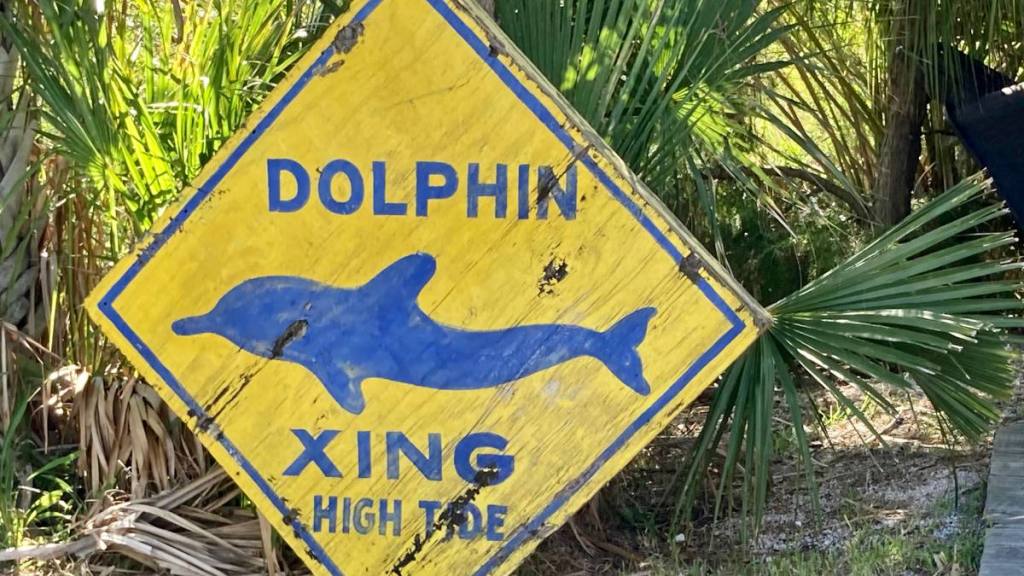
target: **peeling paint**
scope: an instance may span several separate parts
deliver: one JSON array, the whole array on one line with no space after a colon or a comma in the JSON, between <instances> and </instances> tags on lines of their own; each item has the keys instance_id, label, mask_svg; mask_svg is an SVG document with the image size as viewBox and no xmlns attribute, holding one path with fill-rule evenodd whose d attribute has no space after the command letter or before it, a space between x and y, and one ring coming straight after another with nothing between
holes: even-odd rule
<instances>
[{"instance_id":1,"label":"peeling paint","mask_svg":"<svg viewBox=\"0 0 1024 576\"><path fill-rule=\"evenodd\" d=\"M354 22L341 28L336 35L331 45L334 50L337 54L348 54L355 46L364 32L365 28L363 22Z\"/></svg>"},{"instance_id":2,"label":"peeling paint","mask_svg":"<svg viewBox=\"0 0 1024 576\"><path fill-rule=\"evenodd\" d=\"M541 277L538 283L538 296L541 296L554 294L556 285L565 279L569 273L569 267L567 262L564 258L553 257L545 266Z\"/></svg>"},{"instance_id":3,"label":"peeling paint","mask_svg":"<svg viewBox=\"0 0 1024 576\"><path fill-rule=\"evenodd\" d=\"M704 268L704 264L697 252L692 252L680 260L678 268L680 273L696 284L701 281L700 271Z\"/></svg>"}]
</instances>

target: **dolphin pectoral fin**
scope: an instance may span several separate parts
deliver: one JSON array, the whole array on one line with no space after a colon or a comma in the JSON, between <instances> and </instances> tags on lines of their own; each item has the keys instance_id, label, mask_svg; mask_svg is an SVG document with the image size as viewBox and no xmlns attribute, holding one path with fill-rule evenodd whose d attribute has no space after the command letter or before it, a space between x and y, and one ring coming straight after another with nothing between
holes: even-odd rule
<instances>
[{"instance_id":1,"label":"dolphin pectoral fin","mask_svg":"<svg viewBox=\"0 0 1024 576\"><path fill-rule=\"evenodd\" d=\"M362 381L350 378L340 367L330 364L311 367L312 371L339 405L347 411L353 414L359 414L365 409L365 400L361 388Z\"/></svg>"},{"instance_id":2,"label":"dolphin pectoral fin","mask_svg":"<svg viewBox=\"0 0 1024 576\"><path fill-rule=\"evenodd\" d=\"M384 299L390 304L407 303L415 303L420 293L433 276L436 270L436 260L430 254L422 253L413 253L396 261L380 272L364 286L360 290Z\"/></svg>"}]
</instances>

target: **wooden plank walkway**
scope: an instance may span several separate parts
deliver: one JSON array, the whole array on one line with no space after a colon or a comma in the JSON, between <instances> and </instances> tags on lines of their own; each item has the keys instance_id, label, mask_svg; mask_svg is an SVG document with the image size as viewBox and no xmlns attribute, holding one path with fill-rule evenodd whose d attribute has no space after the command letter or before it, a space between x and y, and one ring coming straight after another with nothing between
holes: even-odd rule
<instances>
[{"instance_id":1,"label":"wooden plank walkway","mask_svg":"<svg viewBox=\"0 0 1024 576\"><path fill-rule=\"evenodd\" d=\"M1024 420L1006 425L997 432L994 443L985 510L985 516L990 525L985 541L979 576L1024 576Z\"/></svg>"}]
</instances>

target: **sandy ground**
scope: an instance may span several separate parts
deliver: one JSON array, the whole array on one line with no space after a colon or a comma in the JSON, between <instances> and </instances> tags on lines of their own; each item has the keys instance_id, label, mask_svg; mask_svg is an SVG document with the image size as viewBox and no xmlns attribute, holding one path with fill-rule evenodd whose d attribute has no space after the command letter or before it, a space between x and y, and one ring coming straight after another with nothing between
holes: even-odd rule
<instances>
[{"instance_id":1,"label":"sandy ground","mask_svg":"<svg viewBox=\"0 0 1024 576\"><path fill-rule=\"evenodd\" d=\"M977 510L965 513L959 503L968 498L980 499L988 466L989 444L947 449L929 405L922 395L902 392L888 394L898 410L896 416L868 407L870 419L885 441L883 445L856 419L844 417L825 395L817 400L827 414L832 409L828 438L812 435L812 453L819 492L817 511L808 490L802 467L784 442L778 447L763 526L758 536L744 542L739 509L716 521L711 510L696 509L690 523L675 525L674 481L707 409L697 408L681 416L586 508L569 524L544 543L519 572L524 576L539 574L648 574L646 567L668 561L682 567L697 559L713 564L718 559L761 559L800 552L837 550L848 543L855 531L882 530L897 534L926 528L937 541L955 538L966 520L980 522ZM1008 418L1020 418L1024 389L1020 386ZM862 400L853 388L844 391L859 404ZM787 425L780 410L779 430Z\"/></svg>"}]
</instances>

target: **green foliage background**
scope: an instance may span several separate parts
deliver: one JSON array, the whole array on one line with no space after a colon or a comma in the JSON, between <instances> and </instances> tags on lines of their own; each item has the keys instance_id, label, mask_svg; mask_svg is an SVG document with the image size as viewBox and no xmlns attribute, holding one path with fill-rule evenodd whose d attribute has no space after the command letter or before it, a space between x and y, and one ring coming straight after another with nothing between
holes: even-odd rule
<instances>
[{"instance_id":1,"label":"green foliage background","mask_svg":"<svg viewBox=\"0 0 1024 576\"><path fill-rule=\"evenodd\" d=\"M740 0L498 0L496 19L508 35L636 172L761 302L769 303L774 322L759 343L723 376L678 493L679 521L700 491L716 450L727 455L717 481L718 504L731 486L744 494L742 509L756 529L767 499L777 409L787 412L814 491L806 429L819 422L806 390L819 386L863 419L841 387L850 383L888 409L881 387L921 388L941 414L950 439L978 440L989 431L1016 377L1012 330L1020 327L1020 274L1013 223L972 159L951 134L939 103L930 104L912 216L888 230L871 217L880 195L874 189L890 101L887 80L893 54L910 51L930 84L941 82L936 43L953 45L1014 77L1024 62L1019 40L1024 8L1018 1L900 0L880 2ZM128 371L82 314L81 301L100 273L135 241L267 94L345 3L304 0L133 0L104 6L75 0L38 0L7 3L0 34L22 57L17 82L3 98L28 104L38 121L39 159L19 192L44 209L44 219L21 218L11 234L44 236L53 271L32 289L46 295L47 324L40 347L99 376ZM39 425L23 417L34 388L22 382L5 415L0 510L6 511L0 544L15 545L26 532L64 536L60 523L45 523L46 513L11 512L19 481L8 463L19 461L18 446ZM35 510L55 511L78 500L83 489L65 482L57 496L39 496ZM68 465L62 460L44 468L48 473Z\"/></svg>"}]
</instances>

